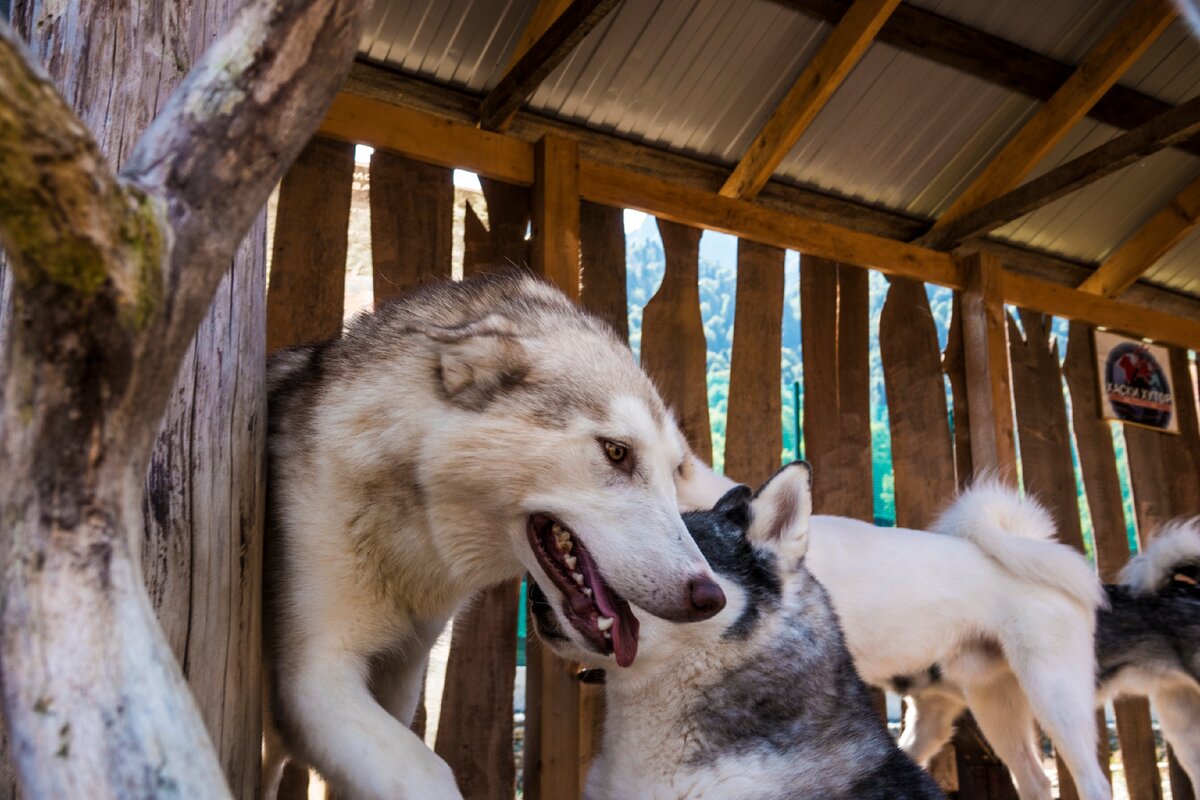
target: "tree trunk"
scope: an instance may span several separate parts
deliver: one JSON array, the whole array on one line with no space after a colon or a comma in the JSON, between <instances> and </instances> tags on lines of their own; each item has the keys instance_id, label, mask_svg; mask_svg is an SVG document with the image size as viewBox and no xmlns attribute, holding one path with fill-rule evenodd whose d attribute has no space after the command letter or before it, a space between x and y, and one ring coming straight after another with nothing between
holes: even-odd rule
<instances>
[{"instance_id":1,"label":"tree trunk","mask_svg":"<svg viewBox=\"0 0 1200 800\"><path fill-rule=\"evenodd\" d=\"M263 205L271 188L314 130L349 67L360 27L357 0L257 0L230 19L233 4L172 4L20 4L13 18L32 39L35 56L26 55L6 23L0 22L0 238L9 252L12 287L5 297L0 375L0 517L4 525L0 655L6 716L21 794L27 797L229 797L223 765L238 796L252 796L257 776L259 724L259 562L262 507ZM167 634L157 623L138 553L146 554L151 587ZM34 62L45 60L63 97ZM207 51L191 74L182 75L202 49ZM177 657L192 677L193 700ZM157 431L165 444L150 458ZM156 47L111 46L143 40ZM232 30L214 41L216 26Z\"/></svg>"}]
</instances>

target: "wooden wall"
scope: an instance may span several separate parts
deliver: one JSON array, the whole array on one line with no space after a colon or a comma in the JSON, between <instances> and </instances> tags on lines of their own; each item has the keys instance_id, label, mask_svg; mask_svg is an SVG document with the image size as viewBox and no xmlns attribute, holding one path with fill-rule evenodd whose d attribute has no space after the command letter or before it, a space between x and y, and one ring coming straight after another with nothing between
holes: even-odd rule
<instances>
[{"instance_id":1,"label":"wooden wall","mask_svg":"<svg viewBox=\"0 0 1200 800\"><path fill-rule=\"evenodd\" d=\"M975 282L956 299L947 347L942 351L924 284L908 279L891 280L877 332L870 327L868 271L860 267L804 256L800 265L800 297L804 370L804 453L813 465L816 511L873 519L869 350L872 333L879 335L891 433L897 525L922 528L980 468L1010 463L1019 444L1024 487L1055 512L1064 542L1085 549L1072 457L1076 446L1095 538L1090 544L1102 577L1111 581L1129 556L1111 428L1098 418L1089 329L1073 325L1066 360L1045 316L1024 311L1008 316L989 288L996 266L985 260L969 262ZM588 203L563 210L570 169L539 191L487 179L463 211L463 274L537 263L624 337L629 336L622 210ZM488 592L455 622L435 747L454 768L467 798L513 798L512 717L519 587L510 583ZM334 276L345 260L344 232L353 155L347 146L315 140L284 184L271 282L269 339L273 346L330 333L342 301ZM779 467L782 445L780 358L782 316L785 303L783 250L742 240L738 248L737 292L725 455L726 472L739 481L758 485ZM644 309L640 357L698 453L712 459L705 342L698 287L700 229L659 220L666 266L662 284ZM454 197L450 171L377 152L371 162L372 243L377 302L429 279L449 277ZM577 797L599 738L604 697L599 687L579 684L573 667L529 642L523 791L532 800ZM1168 437L1131 429L1126 435L1143 538L1165 518L1199 512L1200 440L1194 403L1185 409L1183 437ZM1016 797L1007 774L968 718L954 744L933 765L939 782L962 800ZM1153 800L1162 796L1145 700L1117 703L1118 734L1133 798ZM575 226L546 252L525 237L532 219ZM571 158L556 146L539 148L538 170L562 170ZM1172 364L1185 391L1193 391L1181 352ZM1174 797L1188 797L1181 775L1171 773ZM1067 779L1062 797L1075 796ZM311 313L290 313L300 303ZM944 380L954 389L948 404Z\"/></svg>"}]
</instances>

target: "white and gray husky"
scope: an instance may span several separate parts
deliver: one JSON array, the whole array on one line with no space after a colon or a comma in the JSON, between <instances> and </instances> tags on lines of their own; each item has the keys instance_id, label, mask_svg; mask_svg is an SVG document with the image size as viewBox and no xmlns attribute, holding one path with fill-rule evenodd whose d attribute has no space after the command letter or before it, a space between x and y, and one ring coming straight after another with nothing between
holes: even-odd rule
<instances>
[{"instance_id":1,"label":"white and gray husky","mask_svg":"<svg viewBox=\"0 0 1200 800\"><path fill-rule=\"evenodd\" d=\"M1121 695L1147 696L1155 703L1162 731L1194 786L1200 786L1200 587L1200 519L1170 523L1151 539L1150 545L1127 565L1118 584L1105 587L1108 605L1098 610L1095 647L1099 670L1096 703ZM923 763L939 750L952 731L955 720L965 705L962 692L935 667L924 673L898 679L896 688L913 696L908 707L905 744L907 751ZM1041 768L1036 736L1018 694L1009 697L1010 713L996 718L997 725L987 736L1015 775L1023 799L1040 800L1051 797L1049 782Z\"/></svg>"},{"instance_id":2,"label":"white and gray husky","mask_svg":"<svg viewBox=\"0 0 1200 800\"><path fill-rule=\"evenodd\" d=\"M811 504L808 466L800 462L781 469L753 498L746 486L730 490L710 511L685 514L687 527L715 572L728 600L724 610L705 621L684 626L646 616L642 624L639 656L634 664L606 671L606 714L602 748L591 769L585 794L588 800L801 800L930 800L943 796L930 777L897 747L876 712L844 644L836 614L825 592L805 566ZM529 594L539 634L558 654L599 667L613 667L613 658L574 622L583 599L568 579L570 548L557 553L558 579L547 585L539 578Z\"/></svg>"},{"instance_id":3,"label":"white and gray husky","mask_svg":"<svg viewBox=\"0 0 1200 800\"><path fill-rule=\"evenodd\" d=\"M968 705L987 738L1006 756L998 739L1016 717L1024 730L1037 721L1062 755L1084 800L1110 800L1111 788L1095 757L1098 735L1094 711L1096 663L1093 644L1097 609L1105 603L1101 584L1083 555L1056 541L1053 519L1035 501L999 484L984 481L959 496L930 531L883 528L848 518L818 515L813 517L807 565L831 596L857 669L867 683L883 689L893 686L897 676L923 675L936 664L941 678L964 690ZM1014 771L1024 797L1038 797L1019 772ZM900 741L912 754L911 727ZM719 492L720 479L711 477L709 492Z\"/></svg>"},{"instance_id":4,"label":"white and gray husky","mask_svg":"<svg viewBox=\"0 0 1200 800\"><path fill-rule=\"evenodd\" d=\"M516 274L433 284L354 321L341 339L280 352L268 364L270 434L265 624L270 714L264 780L265 797L272 798L288 750L317 768L341 795L356 798L443 800L460 797L452 772L410 729L428 650L448 619L475 592L529 571L545 586L561 578L578 589L568 625L623 665L634 662L638 644L635 605L644 619L703 620L720 611L726 599L680 517L677 496L704 482L671 415L625 345L605 326L541 280ZM550 555L564 535L574 544L565 579L558 571L564 562Z\"/></svg>"}]
</instances>

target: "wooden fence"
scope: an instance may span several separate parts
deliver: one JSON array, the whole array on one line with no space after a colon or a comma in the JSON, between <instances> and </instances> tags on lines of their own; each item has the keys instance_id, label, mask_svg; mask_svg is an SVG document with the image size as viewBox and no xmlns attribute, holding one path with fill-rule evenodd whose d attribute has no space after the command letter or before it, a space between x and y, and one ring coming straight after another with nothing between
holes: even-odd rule
<instances>
[{"instance_id":1,"label":"wooden fence","mask_svg":"<svg viewBox=\"0 0 1200 800\"><path fill-rule=\"evenodd\" d=\"M878 330L888 400L898 525L921 528L977 468L1013 469L1020 448L1023 484L1055 513L1064 542L1084 548L1072 454L1074 439L1095 536L1096 567L1110 581L1129 556L1112 434L1098 416L1095 367L1088 325L1072 322L1064 365L1047 316L1021 308L1015 318L998 299L998 265L980 256L960 262L969 279L956 295L948 345L942 353L924 284L907 277L892 277ZM462 245L464 274L508 263L529 264L627 334L622 209L579 201L577 160L571 142L547 139L536 147L534 188L482 178L487 225L475 208L466 208ZM873 510L869 383L868 272L860 266L802 255L800 294L805 388L805 454L815 465L815 510L870 520ZM289 174L281 189L268 303L268 340L272 348L332 333L341 317L353 146L317 138ZM516 660L517 585L497 586L455 624L435 749L453 766L467 798L514 797L512 697ZM754 485L780 465L781 437L779 347L784 296L783 249L741 240L738 253L737 295L725 463L731 477ZM375 299L380 300L451 270L452 171L376 150L371 162L370 197ZM660 219L666 267L661 287L643 310L642 362L675 409L692 447L711 458L705 343L697 285L699 229ZM597 740L602 700L596 687L579 684L571 668L531 642L528 655L524 795L533 800L576 798ZM1200 445L1194 384L1184 349L1171 349L1182 431L1178 437L1131 429L1125 434L1141 536L1169 517L1200 513ZM970 722L934 766L940 781L963 799L1015 797L1010 781ZM1163 797L1146 701L1134 699L1116 703L1117 732L1131 798L1153 800ZM1169 781L1175 800L1193 797L1180 770L1172 768ZM947 408L944 379L952 386L952 407ZM1067 780L1062 797L1075 797Z\"/></svg>"}]
</instances>

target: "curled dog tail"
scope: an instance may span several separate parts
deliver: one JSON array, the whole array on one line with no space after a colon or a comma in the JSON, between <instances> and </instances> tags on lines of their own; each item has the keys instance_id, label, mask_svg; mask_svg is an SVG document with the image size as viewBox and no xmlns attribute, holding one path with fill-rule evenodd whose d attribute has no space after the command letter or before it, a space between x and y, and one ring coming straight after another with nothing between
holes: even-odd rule
<instances>
[{"instance_id":1,"label":"curled dog tail","mask_svg":"<svg viewBox=\"0 0 1200 800\"><path fill-rule=\"evenodd\" d=\"M1032 498L1022 498L1017 491L993 480L983 480L962 493L933 526L933 531L971 542L1010 573L1023 579L1058 589L1088 608L1096 608L1105 604L1103 588L1088 562L1078 551L1056 540L1056 529L1050 513Z\"/></svg>"},{"instance_id":2,"label":"curled dog tail","mask_svg":"<svg viewBox=\"0 0 1200 800\"><path fill-rule=\"evenodd\" d=\"M1176 576L1182 574L1185 581L1195 582L1195 573L1200 570L1200 516L1189 519L1173 520L1162 526L1144 550L1127 564L1120 574L1120 583L1136 594L1145 595L1157 593L1172 583Z\"/></svg>"}]
</instances>

